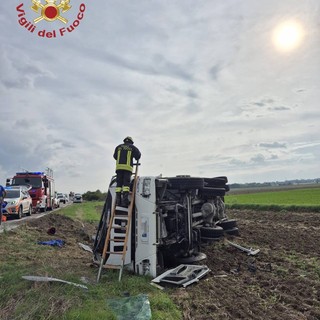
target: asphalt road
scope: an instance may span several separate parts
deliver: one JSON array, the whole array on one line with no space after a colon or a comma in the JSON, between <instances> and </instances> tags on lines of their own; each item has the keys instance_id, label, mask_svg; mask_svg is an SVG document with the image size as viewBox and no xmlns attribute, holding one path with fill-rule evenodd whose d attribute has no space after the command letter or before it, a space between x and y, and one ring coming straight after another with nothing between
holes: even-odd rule
<instances>
[{"instance_id":1,"label":"asphalt road","mask_svg":"<svg viewBox=\"0 0 320 320\"><path fill-rule=\"evenodd\" d=\"M57 208L51 211L49 211L41 213L37 213L33 214L30 216L24 216L20 219L17 219L13 217L8 217L6 222L2 221L1 225L0 226L0 232L1 234L4 230L9 231L16 228L25 223L28 221L35 219L38 219L48 214L56 211L66 206L71 204L72 202L67 203L69 204L60 204L60 208Z\"/></svg>"}]
</instances>

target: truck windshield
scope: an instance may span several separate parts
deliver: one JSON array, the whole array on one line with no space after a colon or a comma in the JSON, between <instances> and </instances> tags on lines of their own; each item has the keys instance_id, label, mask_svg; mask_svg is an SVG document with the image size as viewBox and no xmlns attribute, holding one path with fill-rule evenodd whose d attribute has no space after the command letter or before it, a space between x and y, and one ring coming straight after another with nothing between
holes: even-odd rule
<instances>
[{"instance_id":1,"label":"truck windshield","mask_svg":"<svg viewBox=\"0 0 320 320\"><path fill-rule=\"evenodd\" d=\"M19 198L20 196L20 191L18 190L6 190L6 198Z\"/></svg>"},{"instance_id":2,"label":"truck windshield","mask_svg":"<svg viewBox=\"0 0 320 320\"><path fill-rule=\"evenodd\" d=\"M14 185L32 185L33 188L41 188L42 186L42 182L41 177L33 177L28 176L24 177L17 177L13 178L12 183Z\"/></svg>"}]
</instances>

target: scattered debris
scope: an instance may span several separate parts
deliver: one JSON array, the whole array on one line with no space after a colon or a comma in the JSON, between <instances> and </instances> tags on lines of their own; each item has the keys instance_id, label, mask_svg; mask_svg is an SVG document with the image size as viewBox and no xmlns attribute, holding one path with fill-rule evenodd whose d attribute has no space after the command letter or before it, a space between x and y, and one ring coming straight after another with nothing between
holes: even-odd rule
<instances>
[{"instance_id":1,"label":"scattered debris","mask_svg":"<svg viewBox=\"0 0 320 320\"><path fill-rule=\"evenodd\" d=\"M47 230L47 234L52 235L54 235L56 232L56 228L54 227L52 227Z\"/></svg>"},{"instance_id":2,"label":"scattered debris","mask_svg":"<svg viewBox=\"0 0 320 320\"><path fill-rule=\"evenodd\" d=\"M90 283L89 279L88 279L85 277L81 277L80 280L82 282L88 284Z\"/></svg>"},{"instance_id":3,"label":"scattered debris","mask_svg":"<svg viewBox=\"0 0 320 320\"><path fill-rule=\"evenodd\" d=\"M78 243L79 246L86 251L91 252L89 253L93 253L93 252L90 246L80 243Z\"/></svg>"},{"instance_id":4,"label":"scattered debris","mask_svg":"<svg viewBox=\"0 0 320 320\"><path fill-rule=\"evenodd\" d=\"M257 270L256 261L254 260L250 260L252 261L248 261L248 271L253 272L251 273L255 273Z\"/></svg>"},{"instance_id":5,"label":"scattered debris","mask_svg":"<svg viewBox=\"0 0 320 320\"><path fill-rule=\"evenodd\" d=\"M56 240L43 241L39 241L38 244L45 245L55 246L62 247L65 243L64 241L60 239L56 239Z\"/></svg>"},{"instance_id":6,"label":"scattered debris","mask_svg":"<svg viewBox=\"0 0 320 320\"><path fill-rule=\"evenodd\" d=\"M169 270L165 272L161 275L153 279L152 282L157 283L168 283L185 287L195 282L198 282L200 278L207 274L211 270L207 266L191 265L182 264L175 268Z\"/></svg>"},{"instance_id":7,"label":"scattered debris","mask_svg":"<svg viewBox=\"0 0 320 320\"><path fill-rule=\"evenodd\" d=\"M166 289L165 288L153 282L150 282L150 284L158 289L162 290Z\"/></svg>"},{"instance_id":8,"label":"scattered debris","mask_svg":"<svg viewBox=\"0 0 320 320\"><path fill-rule=\"evenodd\" d=\"M253 250L252 248L246 248L238 244L232 242L228 240L226 240L226 244L227 243L247 253L248 255L253 256L259 253L260 251L260 249Z\"/></svg>"},{"instance_id":9,"label":"scattered debris","mask_svg":"<svg viewBox=\"0 0 320 320\"><path fill-rule=\"evenodd\" d=\"M215 278L221 278L228 277L228 275L226 274L219 274L212 276Z\"/></svg>"},{"instance_id":10,"label":"scattered debris","mask_svg":"<svg viewBox=\"0 0 320 320\"><path fill-rule=\"evenodd\" d=\"M107 303L116 316L116 319L123 320L131 319L148 320L152 319L151 312L150 303L147 294L141 294L136 296L130 296L121 298L117 298L107 299Z\"/></svg>"},{"instance_id":11,"label":"scattered debris","mask_svg":"<svg viewBox=\"0 0 320 320\"><path fill-rule=\"evenodd\" d=\"M88 287L84 285L71 282L55 278L48 277L36 276L22 276L23 279L32 281L43 282L59 282L76 286L84 289L88 289Z\"/></svg>"}]
</instances>

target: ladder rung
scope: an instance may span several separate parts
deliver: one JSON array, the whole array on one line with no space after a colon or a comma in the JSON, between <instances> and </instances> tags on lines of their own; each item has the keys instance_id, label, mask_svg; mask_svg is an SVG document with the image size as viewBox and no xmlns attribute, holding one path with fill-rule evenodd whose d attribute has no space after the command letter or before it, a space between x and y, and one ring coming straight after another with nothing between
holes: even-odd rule
<instances>
[{"instance_id":1,"label":"ladder rung","mask_svg":"<svg viewBox=\"0 0 320 320\"><path fill-rule=\"evenodd\" d=\"M127 219L130 217L126 216L119 216L117 215L113 217L116 219L121 219L119 220L123 219ZM127 222L127 220L124 221Z\"/></svg>"},{"instance_id":2,"label":"ladder rung","mask_svg":"<svg viewBox=\"0 0 320 320\"><path fill-rule=\"evenodd\" d=\"M106 264L102 267L104 268L115 269L119 269L123 268L119 265Z\"/></svg>"},{"instance_id":3,"label":"ladder rung","mask_svg":"<svg viewBox=\"0 0 320 320\"><path fill-rule=\"evenodd\" d=\"M125 238L121 239L116 239L112 238L111 240L110 238L110 241L117 242L123 242L124 243L125 242Z\"/></svg>"},{"instance_id":4,"label":"ladder rung","mask_svg":"<svg viewBox=\"0 0 320 320\"><path fill-rule=\"evenodd\" d=\"M113 226L110 228L115 229L120 229L124 230L127 229L127 225L125 226Z\"/></svg>"},{"instance_id":5,"label":"ladder rung","mask_svg":"<svg viewBox=\"0 0 320 320\"><path fill-rule=\"evenodd\" d=\"M127 207L117 206L116 206L115 210L118 211L123 211L128 212L128 208Z\"/></svg>"},{"instance_id":6,"label":"ladder rung","mask_svg":"<svg viewBox=\"0 0 320 320\"><path fill-rule=\"evenodd\" d=\"M107 251L108 254L114 254L119 255L123 255L124 252L122 251Z\"/></svg>"}]
</instances>

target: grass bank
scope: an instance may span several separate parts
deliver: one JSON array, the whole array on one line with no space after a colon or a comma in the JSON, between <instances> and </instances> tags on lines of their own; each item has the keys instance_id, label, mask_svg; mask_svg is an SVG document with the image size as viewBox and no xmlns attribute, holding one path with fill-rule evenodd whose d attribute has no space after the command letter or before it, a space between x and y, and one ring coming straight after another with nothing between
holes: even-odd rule
<instances>
[{"instance_id":1,"label":"grass bank","mask_svg":"<svg viewBox=\"0 0 320 320\"><path fill-rule=\"evenodd\" d=\"M92 258L91 254L80 248L78 243L89 237L84 232L90 230L90 234L92 234L99 220L103 202L89 202L91 203L74 204L62 209L57 213L52 213L40 219L35 220L11 231L0 234L0 320L29 320L42 319L59 320L63 319L70 320L116 319L115 315L108 304L108 299L115 298L121 299L128 294L132 297L142 294L146 294L149 300L153 319L181 319L181 313L171 299L169 295L170 291L163 292L151 286L149 277L137 276L125 271L121 282L118 281L118 271L103 271L100 283L95 283L98 269L91 264ZM34 282L21 279L25 275L54 277L63 280L86 285L88 290L71 285L54 282ZM57 238L61 239L66 243L62 248L43 245L39 245L38 242ZM55 226L58 232L53 236L48 236L47 231L49 226Z\"/></svg>"}]
</instances>

